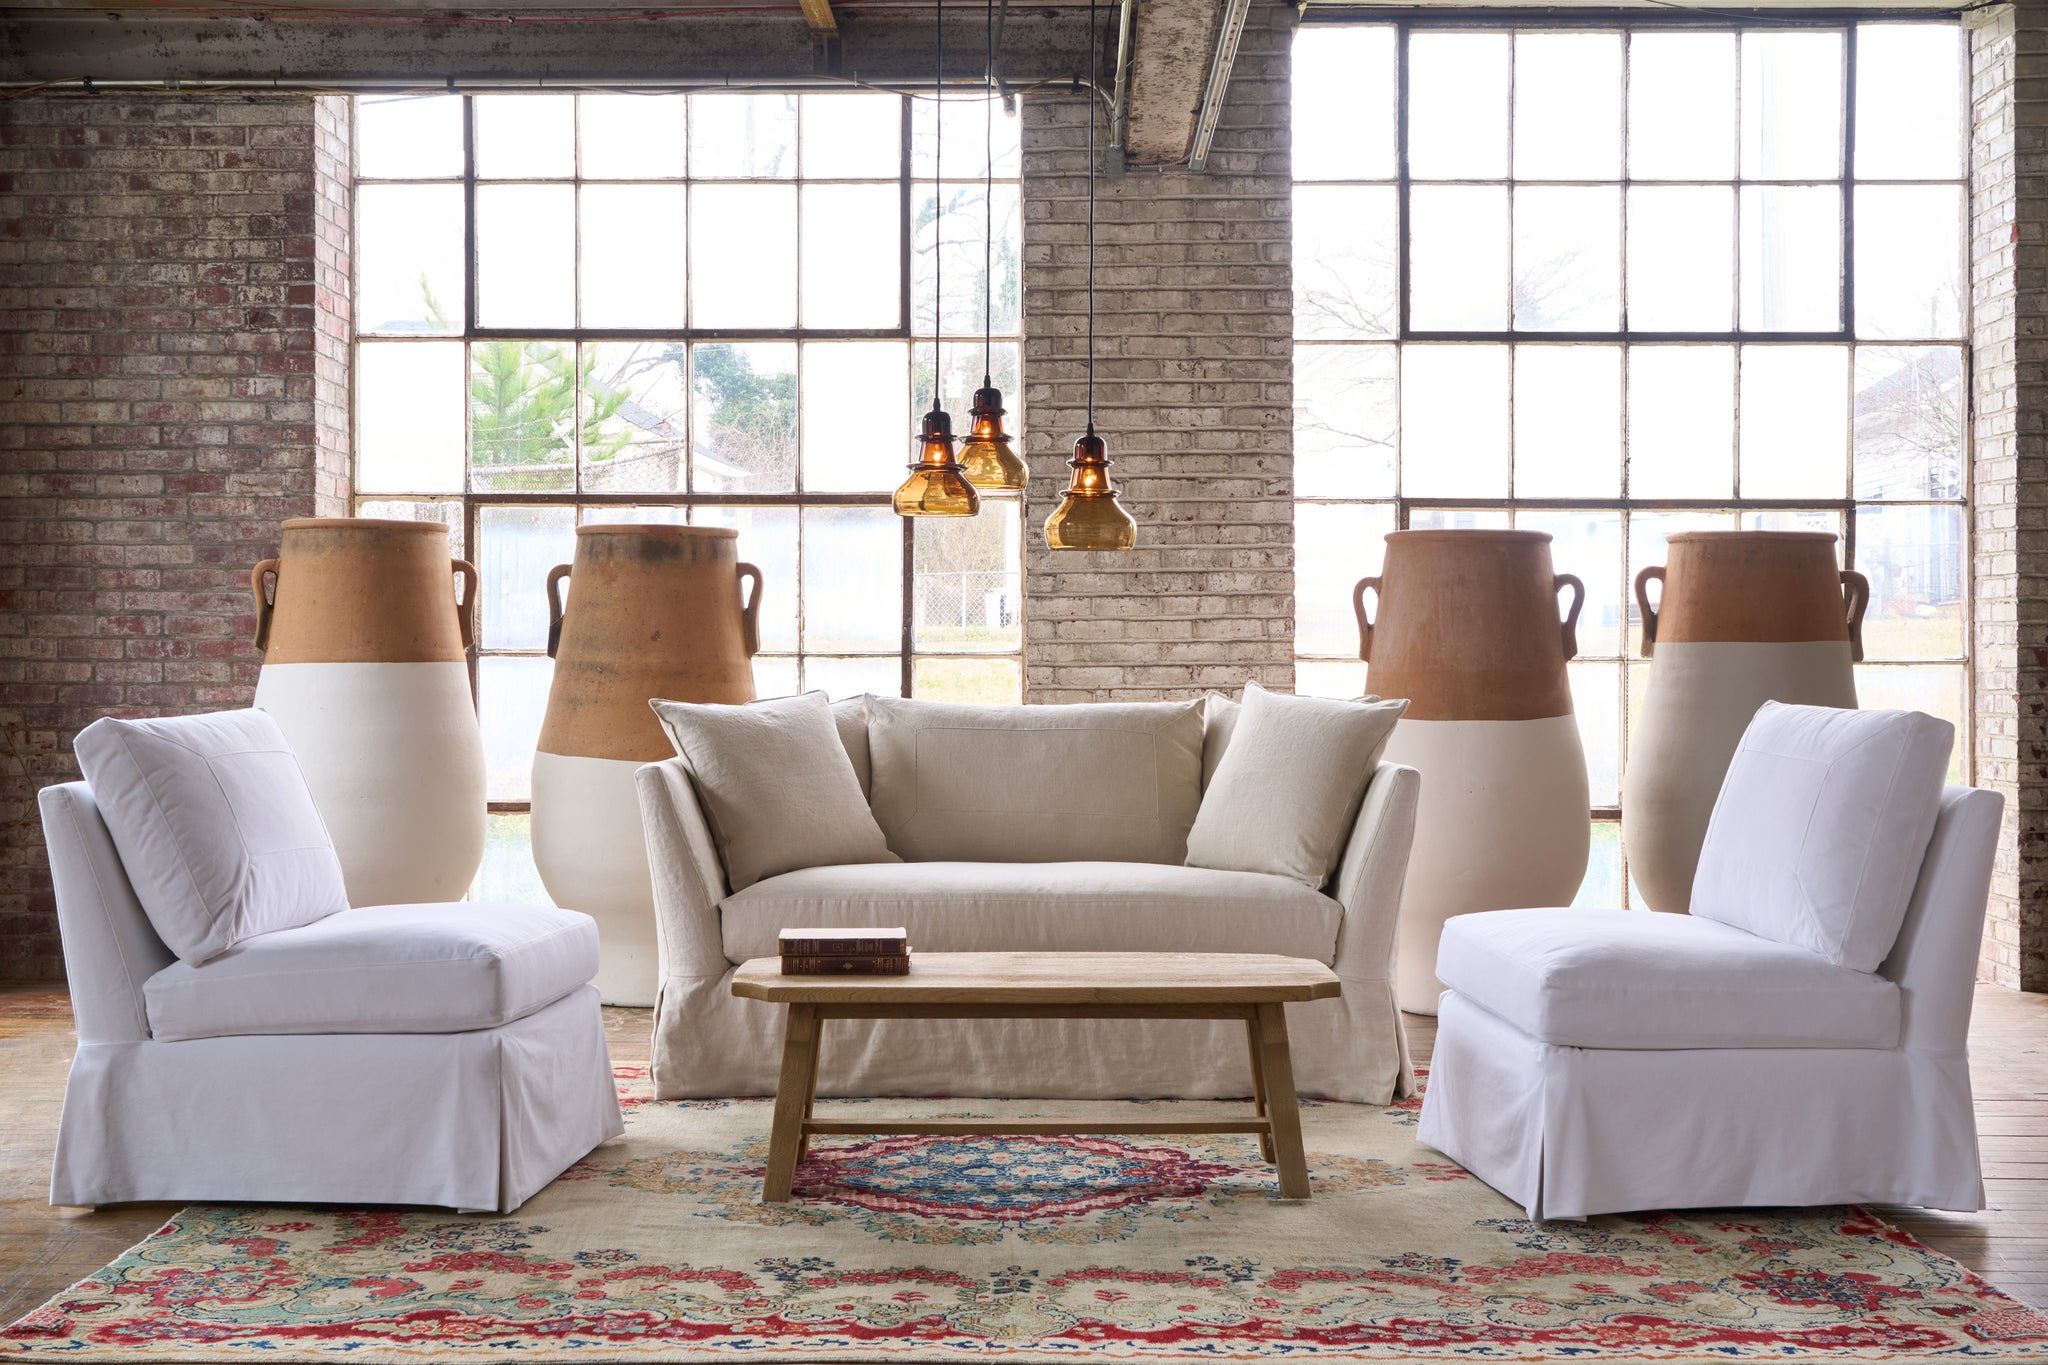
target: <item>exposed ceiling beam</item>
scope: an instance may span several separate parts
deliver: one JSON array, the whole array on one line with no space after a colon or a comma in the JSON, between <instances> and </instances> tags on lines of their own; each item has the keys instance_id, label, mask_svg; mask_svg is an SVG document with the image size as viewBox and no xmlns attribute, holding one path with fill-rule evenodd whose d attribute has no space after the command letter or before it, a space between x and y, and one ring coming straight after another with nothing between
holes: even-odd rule
<instances>
[{"instance_id":1,"label":"exposed ceiling beam","mask_svg":"<svg viewBox=\"0 0 2048 1365\"><path fill-rule=\"evenodd\" d=\"M813 36L834 36L839 32L830 0L799 0L802 12Z\"/></svg>"},{"instance_id":2,"label":"exposed ceiling beam","mask_svg":"<svg viewBox=\"0 0 2048 1365\"><path fill-rule=\"evenodd\" d=\"M1195 113L1193 134L1189 154L1189 169L1199 172L1205 169L1210 147L1223 107L1234 62L1250 6L1250 0L1225 0L1199 105Z\"/></svg>"}]
</instances>

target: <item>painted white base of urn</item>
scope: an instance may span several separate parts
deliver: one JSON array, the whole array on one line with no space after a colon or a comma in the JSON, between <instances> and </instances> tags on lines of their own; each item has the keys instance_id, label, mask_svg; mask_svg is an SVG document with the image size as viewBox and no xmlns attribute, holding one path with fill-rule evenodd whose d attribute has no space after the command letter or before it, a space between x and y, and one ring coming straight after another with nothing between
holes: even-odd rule
<instances>
[{"instance_id":1,"label":"painted white base of urn","mask_svg":"<svg viewBox=\"0 0 2048 1365\"><path fill-rule=\"evenodd\" d=\"M1847 641L1781 643L1717 642L1657 643L1642 712L1631 737L1623 780L1623 840L1630 875L1652 910L1684 914L1711 812L1736 747L1758 708L1767 700L1847 708L1857 707L1853 663Z\"/></svg>"},{"instance_id":2,"label":"painted white base of urn","mask_svg":"<svg viewBox=\"0 0 2048 1365\"><path fill-rule=\"evenodd\" d=\"M1443 922L1457 914L1497 909L1570 905L1584 879L1590 851L1588 782L1581 738L1574 716L1522 721L1400 721L1384 753L1385 760L1414 767L1423 775L1417 821L1397 930L1396 995L1402 1010L1434 1016L1442 986L1434 972Z\"/></svg>"},{"instance_id":3,"label":"painted white base of urn","mask_svg":"<svg viewBox=\"0 0 2048 1365\"><path fill-rule=\"evenodd\" d=\"M643 762L535 753L532 778L531 832L534 861L547 892L558 906L587 913L596 920L600 935L600 967L593 980L604 1004L645 1007L655 1005L659 962L652 883L633 774Z\"/></svg>"},{"instance_id":4,"label":"painted white base of urn","mask_svg":"<svg viewBox=\"0 0 2048 1365\"><path fill-rule=\"evenodd\" d=\"M356 906L455 901L467 896L482 859L486 830L485 760L467 670L462 662L308 663L264 665L253 704L271 715L292 745L341 861L349 903Z\"/></svg>"}]
</instances>

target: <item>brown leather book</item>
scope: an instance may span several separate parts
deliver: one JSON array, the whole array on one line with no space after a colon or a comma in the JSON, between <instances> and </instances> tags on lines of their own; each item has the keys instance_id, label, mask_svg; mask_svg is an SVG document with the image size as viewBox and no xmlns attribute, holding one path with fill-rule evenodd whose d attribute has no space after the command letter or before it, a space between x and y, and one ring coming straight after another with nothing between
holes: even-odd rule
<instances>
[{"instance_id":1,"label":"brown leather book","mask_svg":"<svg viewBox=\"0 0 2048 1365\"><path fill-rule=\"evenodd\" d=\"M781 973L787 975L908 975L910 968L909 954L793 955L786 953L781 956Z\"/></svg>"},{"instance_id":2,"label":"brown leather book","mask_svg":"<svg viewBox=\"0 0 2048 1365\"><path fill-rule=\"evenodd\" d=\"M854 927L850 928L792 928L779 931L779 953L784 957L880 955L900 956L908 952L907 930L903 928Z\"/></svg>"}]
</instances>

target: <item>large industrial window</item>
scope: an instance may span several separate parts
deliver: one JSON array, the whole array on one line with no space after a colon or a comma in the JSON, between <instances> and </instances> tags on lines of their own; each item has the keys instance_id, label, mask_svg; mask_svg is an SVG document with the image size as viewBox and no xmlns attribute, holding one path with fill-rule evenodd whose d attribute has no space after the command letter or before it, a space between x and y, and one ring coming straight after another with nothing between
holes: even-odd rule
<instances>
[{"instance_id":1,"label":"large industrial window","mask_svg":"<svg viewBox=\"0 0 2048 1365\"><path fill-rule=\"evenodd\" d=\"M1957 724L1956 777L1968 757L1967 665L1964 36L1954 21L1778 22L1733 26L1631 21L1477 27L1471 21L1305 25L1295 38L1293 98L1298 687L1355 696L1364 682L1349 589L1380 566L1383 533L1398 527L1519 526L1552 532L1558 570L1580 575L1589 593L1571 675L1595 801L1594 861L1580 903L1618 906L1627 894L1615 821L1626 739L1648 676L1628 584L1678 530L1740 527L1831 530L1872 587L1858 688L1865 705L1917 707Z\"/></svg>"},{"instance_id":2,"label":"large industrial window","mask_svg":"<svg viewBox=\"0 0 2048 1365\"><path fill-rule=\"evenodd\" d=\"M551 677L544 579L551 565L571 561L577 523L628 519L731 526L766 580L756 684L763 697L810 689L1012 703L1021 696L1021 506L991 497L975 520L899 520L888 499L914 456L915 415L930 404L934 365L960 430L983 371L983 285L993 282L994 377L1018 408L1020 215L1017 122L972 99L935 100L851 89L826 92L585 93L359 97L356 115L355 506L361 516L440 519L481 573L477 677L494 815L481 891L514 898L541 896L524 844L530 763ZM993 128L993 194L984 193L984 126ZM933 134L944 108L944 166L933 165ZM933 269L942 257L946 294L934 316Z\"/></svg>"}]
</instances>

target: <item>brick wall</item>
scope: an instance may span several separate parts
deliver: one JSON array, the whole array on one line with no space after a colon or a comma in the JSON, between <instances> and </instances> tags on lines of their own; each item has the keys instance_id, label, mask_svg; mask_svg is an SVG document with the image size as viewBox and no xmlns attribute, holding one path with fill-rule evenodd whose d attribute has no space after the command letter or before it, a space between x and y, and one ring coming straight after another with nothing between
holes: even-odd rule
<instances>
[{"instance_id":1,"label":"brick wall","mask_svg":"<svg viewBox=\"0 0 2048 1365\"><path fill-rule=\"evenodd\" d=\"M1975 659L1976 782L2006 794L2005 829L1996 863L1980 976L2009 988L2048 989L2048 515L2048 230L2048 42L2048 19L2032 7L1998 6L1972 15L1972 221L1971 230L1976 614Z\"/></svg>"},{"instance_id":2,"label":"brick wall","mask_svg":"<svg viewBox=\"0 0 2048 1365\"><path fill-rule=\"evenodd\" d=\"M36 97L0 103L0 732L0 981L59 977L61 961L33 791L75 775L70 743L79 728L104 713L164 714L248 703L256 674L247 567L273 549L281 517L346 511L347 106L343 100L278 97Z\"/></svg>"},{"instance_id":3,"label":"brick wall","mask_svg":"<svg viewBox=\"0 0 2048 1365\"><path fill-rule=\"evenodd\" d=\"M1086 421L1084 382L1087 100L1056 89L1036 93L1023 104L1024 366L1029 464L1025 668L1028 699L1039 703L1180 696L1253 678L1276 689L1293 687L1293 568L1289 96L1290 9L1261 3L1251 13L1206 174L1140 168L1098 183L1096 416L1125 504L1139 521L1138 548L1130 553L1050 552L1036 532L1067 482L1065 462ZM1098 103L1096 137L1105 146L1108 132Z\"/></svg>"}]
</instances>

